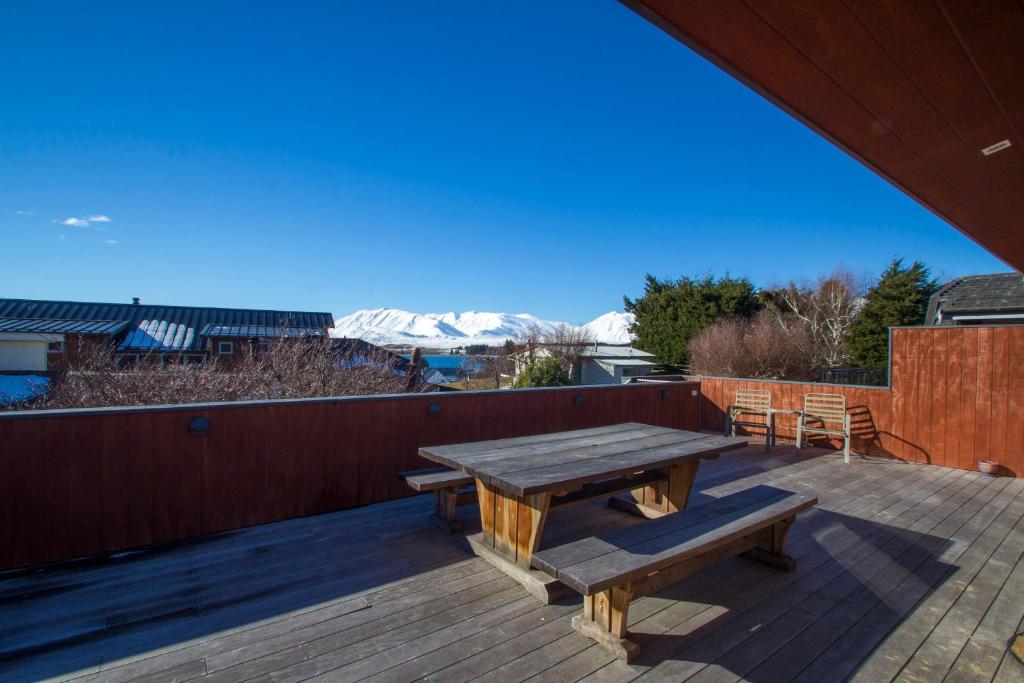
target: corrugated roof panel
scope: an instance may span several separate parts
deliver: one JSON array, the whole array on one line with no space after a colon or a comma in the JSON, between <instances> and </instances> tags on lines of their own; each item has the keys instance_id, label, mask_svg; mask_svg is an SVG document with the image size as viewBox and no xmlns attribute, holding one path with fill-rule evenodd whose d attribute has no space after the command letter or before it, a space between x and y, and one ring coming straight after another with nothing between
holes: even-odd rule
<instances>
[{"instance_id":1,"label":"corrugated roof panel","mask_svg":"<svg viewBox=\"0 0 1024 683\"><path fill-rule=\"evenodd\" d=\"M224 337L280 337L303 336L324 336L326 332L321 328L289 326L284 327L267 325L241 325L207 324L200 331L201 336Z\"/></svg>"},{"instance_id":2,"label":"corrugated roof panel","mask_svg":"<svg viewBox=\"0 0 1024 683\"><path fill-rule=\"evenodd\" d=\"M0 318L39 319L77 321L126 321L130 330L120 345L120 349L147 350L154 349L177 350L202 350L204 342L200 329L209 324L248 326L310 328L320 333L333 325L332 314L324 312L296 312L261 310L161 306L80 302L42 301L11 299L0 299ZM161 320L164 324L162 334L159 325ZM249 334L246 336L265 336L258 334Z\"/></svg>"},{"instance_id":3,"label":"corrugated roof panel","mask_svg":"<svg viewBox=\"0 0 1024 683\"><path fill-rule=\"evenodd\" d=\"M0 323L0 331L12 332L60 334L79 334L110 335L117 334L129 324L125 321L93 320L64 320L13 318L1 318Z\"/></svg>"}]
</instances>

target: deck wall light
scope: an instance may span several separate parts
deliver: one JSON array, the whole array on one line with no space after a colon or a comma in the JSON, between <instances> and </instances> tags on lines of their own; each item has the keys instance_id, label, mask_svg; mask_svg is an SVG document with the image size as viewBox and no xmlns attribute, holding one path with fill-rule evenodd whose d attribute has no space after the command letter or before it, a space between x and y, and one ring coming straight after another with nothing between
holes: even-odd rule
<instances>
[{"instance_id":1,"label":"deck wall light","mask_svg":"<svg viewBox=\"0 0 1024 683\"><path fill-rule=\"evenodd\" d=\"M428 405L427 409L428 415L435 416L439 414L441 410L441 406L436 402L432 402Z\"/></svg>"},{"instance_id":2,"label":"deck wall light","mask_svg":"<svg viewBox=\"0 0 1024 683\"><path fill-rule=\"evenodd\" d=\"M206 435L209 431L209 420L204 417L195 417L189 421L188 428L191 434L199 436Z\"/></svg>"},{"instance_id":3,"label":"deck wall light","mask_svg":"<svg viewBox=\"0 0 1024 683\"><path fill-rule=\"evenodd\" d=\"M577 394L573 397L573 401L574 405L578 406L583 404L584 400L583 396L579 394Z\"/></svg>"},{"instance_id":4,"label":"deck wall light","mask_svg":"<svg viewBox=\"0 0 1024 683\"><path fill-rule=\"evenodd\" d=\"M670 391L667 389L662 389L660 393L661 398L668 398L670 395Z\"/></svg>"}]
</instances>

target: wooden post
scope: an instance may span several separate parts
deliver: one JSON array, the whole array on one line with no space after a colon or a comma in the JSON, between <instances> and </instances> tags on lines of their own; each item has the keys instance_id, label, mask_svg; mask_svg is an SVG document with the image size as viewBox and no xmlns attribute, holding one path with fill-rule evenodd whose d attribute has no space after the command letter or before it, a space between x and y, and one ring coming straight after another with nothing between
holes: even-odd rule
<instances>
[{"instance_id":1,"label":"wooden post","mask_svg":"<svg viewBox=\"0 0 1024 683\"><path fill-rule=\"evenodd\" d=\"M627 583L622 586L608 589L589 596L584 596L583 613L572 619L572 626L582 634L594 640L609 650L620 660L627 663L633 659L638 649L636 644L628 639L628 609L633 596L631 584Z\"/></svg>"},{"instance_id":2,"label":"wooden post","mask_svg":"<svg viewBox=\"0 0 1024 683\"><path fill-rule=\"evenodd\" d=\"M761 531L757 546L745 552L744 555L784 571L790 572L795 570L796 562L793 558L785 554L785 549L791 524L795 521L795 516L783 520Z\"/></svg>"},{"instance_id":3,"label":"wooden post","mask_svg":"<svg viewBox=\"0 0 1024 683\"><path fill-rule=\"evenodd\" d=\"M700 463L700 458L692 458L681 463L672 466L665 470L665 480L631 490L627 496L615 496L609 499L609 505L614 508L652 519L685 509L687 504Z\"/></svg>"},{"instance_id":4,"label":"wooden post","mask_svg":"<svg viewBox=\"0 0 1024 683\"><path fill-rule=\"evenodd\" d=\"M538 550L551 499L551 493L543 493L522 497L512 496L477 479L477 499L481 515L482 533L467 538L472 550L504 573L512 577L543 602L549 604L561 598L567 589L558 580L530 567L533 553Z\"/></svg>"},{"instance_id":5,"label":"wooden post","mask_svg":"<svg viewBox=\"0 0 1024 683\"><path fill-rule=\"evenodd\" d=\"M667 497L666 512L676 512L686 508L699 465L701 460L694 458L669 467L666 499Z\"/></svg>"}]
</instances>

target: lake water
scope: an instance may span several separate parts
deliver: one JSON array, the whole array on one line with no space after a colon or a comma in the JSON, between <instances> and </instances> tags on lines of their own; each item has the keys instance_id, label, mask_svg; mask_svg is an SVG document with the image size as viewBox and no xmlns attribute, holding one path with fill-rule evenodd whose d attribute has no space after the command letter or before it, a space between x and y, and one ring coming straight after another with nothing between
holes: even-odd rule
<instances>
[{"instance_id":1,"label":"lake water","mask_svg":"<svg viewBox=\"0 0 1024 683\"><path fill-rule=\"evenodd\" d=\"M446 369L451 370L462 369L464 366L464 361L469 356L445 354L446 355L423 355L422 358L430 368L442 370ZM411 354L403 354L408 361L412 358Z\"/></svg>"}]
</instances>

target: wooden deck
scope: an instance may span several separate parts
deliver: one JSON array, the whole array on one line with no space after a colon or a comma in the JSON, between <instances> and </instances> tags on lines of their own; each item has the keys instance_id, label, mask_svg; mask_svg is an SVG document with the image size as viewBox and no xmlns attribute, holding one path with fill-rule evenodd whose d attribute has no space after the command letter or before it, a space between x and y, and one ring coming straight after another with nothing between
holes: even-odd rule
<instances>
[{"instance_id":1,"label":"wooden deck","mask_svg":"<svg viewBox=\"0 0 1024 683\"><path fill-rule=\"evenodd\" d=\"M742 558L730 560L657 594L634 602L629 627L646 650L638 663L627 667L571 629L570 618L580 610L578 596L545 607L510 579L465 551L461 538L444 536L426 518L433 500L424 496L337 513L271 524L110 558L0 574L0 680L17 681L51 677L109 681L140 680L387 680L599 681L644 680L862 681L1024 680L1024 669L1007 651L1007 641L1022 628L1024 609L1024 479L986 478L972 472L854 456L848 467L836 453L778 447L768 457L757 445L701 466L694 503L763 482L819 495L819 507L800 516L792 531L790 553L799 561L796 573L784 574ZM555 544L599 528L644 522L595 503L552 514L544 544ZM474 508L459 508L473 532Z\"/></svg>"}]
</instances>

